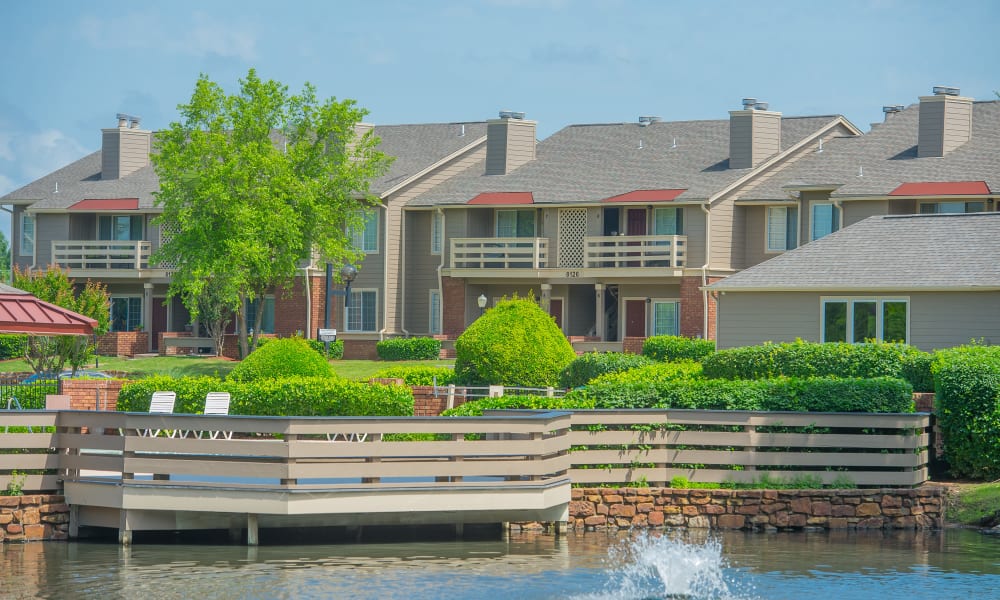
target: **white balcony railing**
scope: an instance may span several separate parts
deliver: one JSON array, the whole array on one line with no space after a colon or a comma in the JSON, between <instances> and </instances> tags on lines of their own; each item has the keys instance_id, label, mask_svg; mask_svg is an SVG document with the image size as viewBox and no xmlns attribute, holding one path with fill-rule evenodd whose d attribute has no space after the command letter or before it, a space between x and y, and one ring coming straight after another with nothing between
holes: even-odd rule
<instances>
[{"instance_id":1,"label":"white balcony railing","mask_svg":"<svg viewBox=\"0 0 1000 600\"><path fill-rule=\"evenodd\" d=\"M548 238L453 238L450 247L450 267L457 269L536 269L549 267Z\"/></svg>"},{"instance_id":2,"label":"white balcony railing","mask_svg":"<svg viewBox=\"0 0 1000 600\"><path fill-rule=\"evenodd\" d=\"M148 269L151 250L151 241L75 240L69 241L52 241L52 262L64 268L83 270L91 270Z\"/></svg>"},{"instance_id":3,"label":"white balcony railing","mask_svg":"<svg viewBox=\"0 0 1000 600\"><path fill-rule=\"evenodd\" d=\"M686 235L647 235L645 236L598 236L585 238L585 268L620 268L653 267L683 268L686 262Z\"/></svg>"}]
</instances>

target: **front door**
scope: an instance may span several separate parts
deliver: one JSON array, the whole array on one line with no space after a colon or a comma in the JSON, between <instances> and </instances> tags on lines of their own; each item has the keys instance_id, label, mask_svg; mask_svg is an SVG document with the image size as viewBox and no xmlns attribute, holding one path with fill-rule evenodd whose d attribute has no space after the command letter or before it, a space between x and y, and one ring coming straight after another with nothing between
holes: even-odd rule
<instances>
[{"instance_id":1,"label":"front door","mask_svg":"<svg viewBox=\"0 0 1000 600\"><path fill-rule=\"evenodd\" d=\"M167 331L168 310L164 303L166 298L153 296L152 305L152 330L150 334L152 341L152 351L158 351L159 333Z\"/></svg>"},{"instance_id":2,"label":"front door","mask_svg":"<svg viewBox=\"0 0 1000 600\"><path fill-rule=\"evenodd\" d=\"M550 298L549 313L554 319L560 330L563 330L563 302L562 298Z\"/></svg>"},{"instance_id":3,"label":"front door","mask_svg":"<svg viewBox=\"0 0 1000 600\"><path fill-rule=\"evenodd\" d=\"M627 236L643 236L647 234L646 215L646 210L644 209L627 209ZM636 267L642 264L638 261L631 261L626 264L631 267ZM628 252L629 256L641 254L638 252ZM626 242L630 245L639 245L639 242Z\"/></svg>"},{"instance_id":4,"label":"front door","mask_svg":"<svg viewBox=\"0 0 1000 600\"><path fill-rule=\"evenodd\" d=\"M646 337L646 304L645 300L625 300L625 337Z\"/></svg>"}]
</instances>

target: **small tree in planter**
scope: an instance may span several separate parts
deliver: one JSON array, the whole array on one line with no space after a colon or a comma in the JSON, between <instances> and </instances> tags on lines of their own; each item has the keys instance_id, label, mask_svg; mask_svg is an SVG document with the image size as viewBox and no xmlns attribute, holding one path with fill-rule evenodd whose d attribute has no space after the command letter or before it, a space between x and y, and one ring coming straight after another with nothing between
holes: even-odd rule
<instances>
[{"instance_id":1,"label":"small tree in planter","mask_svg":"<svg viewBox=\"0 0 1000 600\"><path fill-rule=\"evenodd\" d=\"M532 299L515 299L501 301L472 324L455 342L456 357L455 371L458 382L468 385L499 385L533 387L558 386L560 373L576 356L572 347L551 316L542 311Z\"/></svg>"}]
</instances>

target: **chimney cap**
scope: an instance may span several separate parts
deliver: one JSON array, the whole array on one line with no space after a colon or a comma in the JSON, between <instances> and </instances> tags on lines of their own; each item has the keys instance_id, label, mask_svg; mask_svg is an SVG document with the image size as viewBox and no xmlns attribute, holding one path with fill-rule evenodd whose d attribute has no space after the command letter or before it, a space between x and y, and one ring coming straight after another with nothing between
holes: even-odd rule
<instances>
[{"instance_id":1,"label":"chimney cap","mask_svg":"<svg viewBox=\"0 0 1000 600\"><path fill-rule=\"evenodd\" d=\"M647 126L653 123L661 122L662 118L658 116L639 116L638 121L639 125L643 127Z\"/></svg>"},{"instance_id":2,"label":"chimney cap","mask_svg":"<svg viewBox=\"0 0 1000 600\"><path fill-rule=\"evenodd\" d=\"M886 114L895 113L901 112L905 108L904 105L884 105L882 108L882 112Z\"/></svg>"},{"instance_id":3,"label":"chimney cap","mask_svg":"<svg viewBox=\"0 0 1000 600\"><path fill-rule=\"evenodd\" d=\"M755 105L757 104L757 99L748 97L742 99L742 105L745 110L753 110Z\"/></svg>"},{"instance_id":4,"label":"chimney cap","mask_svg":"<svg viewBox=\"0 0 1000 600\"><path fill-rule=\"evenodd\" d=\"M525 113L521 112L506 110L501 110L499 113L499 118L503 119L507 119L522 120L525 118Z\"/></svg>"},{"instance_id":5,"label":"chimney cap","mask_svg":"<svg viewBox=\"0 0 1000 600\"><path fill-rule=\"evenodd\" d=\"M767 111L770 105L766 102L757 102L753 105L753 109L756 110L763 111Z\"/></svg>"},{"instance_id":6,"label":"chimney cap","mask_svg":"<svg viewBox=\"0 0 1000 600\"><path fill-rule=\"evenodd\" d=\"M932 91L934 95L938 95L957 96L960 94L960 89L956 87L944 86L934 86Z\"/></svg>"},{"instance_id":7,"label":"chimney cap","mask_svg":"<svg viewBox=\"0 0 1000 600\"><path fill-rule=\"evenodd\" d=\"M141 121L141 117L124 113L117 113L116 118L118 121L118 126L123 128L127 126L131 128L138 128Z\"/></svg>"}]
</instances>

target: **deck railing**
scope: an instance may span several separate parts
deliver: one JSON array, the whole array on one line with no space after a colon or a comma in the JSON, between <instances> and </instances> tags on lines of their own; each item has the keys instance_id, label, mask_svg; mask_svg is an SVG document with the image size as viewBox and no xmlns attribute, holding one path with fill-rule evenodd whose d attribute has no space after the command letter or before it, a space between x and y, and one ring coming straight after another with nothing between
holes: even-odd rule
<instances>
[{"instance_id":1,"label":"deck railing","mask_svg":"<svg viewBox=\"0 0 1000 600\"><path fill-rule=\"evenodd\" d=\"M500 269L523 268L537 269L549 267L548 238L452 238L450 248L450 268L461 269Z\"/></svg>"},{"instance_id":2,"label":"deck railing","mask_svg":"<svg viewBox=\"0 0 1000 600\"><path fill-rule=\"evenodd\" d=\"M589 236L585 238L585 268L619 268L654 267L683 268L685 263L687 237L680 235L647 235L643 236Z\"/></svg>"},{"instance_id":3,"label":"deck railing","mask_svg":"<svg viewBox=\"0 0 1000 600\"><path fill-rule=\"evenodd\" d=\"M144 241L69 240L71 241L52 241L52 262L64 268L84 270L148 269L152 242Z\"/></svg>"}]
</instances>

